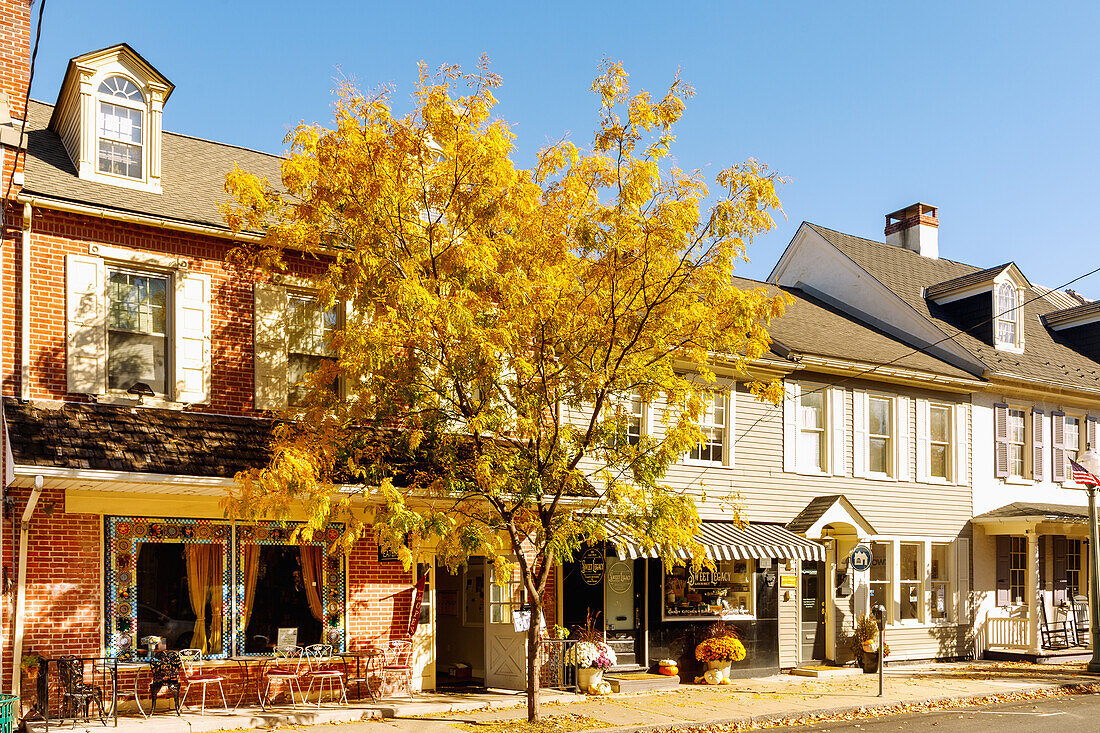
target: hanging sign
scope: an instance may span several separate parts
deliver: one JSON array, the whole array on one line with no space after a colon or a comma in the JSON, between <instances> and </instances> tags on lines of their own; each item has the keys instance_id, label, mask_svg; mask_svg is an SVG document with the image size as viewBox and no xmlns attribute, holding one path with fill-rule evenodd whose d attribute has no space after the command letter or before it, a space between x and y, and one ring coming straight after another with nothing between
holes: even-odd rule
<instances>
[{"instance_id":1,"label":"hanging sign","mask_svg":"<svg viewBox=\"0 0 1100 733\"><path fill-rule=\"evenodd\" d=\"M601 544L596 546L586 548L581 552L579 560L581 577L586 585L593 586L598 585L603 579L606 561L604 548Z\"/></svg>"},{"instance_id":2,"label":"hanging sign","mask_svg":"<svg viewBox=\"0 0 1100 733\"><path fill-rule=\"evenodd\" d=\"M858 545L849 556L849 564L852 570L860 572L866 571L871 567L873 556L870 548L865 545Z\"/></svg>"}]
</instances>

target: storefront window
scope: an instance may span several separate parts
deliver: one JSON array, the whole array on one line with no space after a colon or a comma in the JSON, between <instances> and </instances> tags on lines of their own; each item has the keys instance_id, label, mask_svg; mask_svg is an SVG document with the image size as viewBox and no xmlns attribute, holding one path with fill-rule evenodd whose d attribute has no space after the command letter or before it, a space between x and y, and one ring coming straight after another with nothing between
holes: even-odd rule
<instances>
[{"instance_id":1,"label":"storefront window","mask_svg":"<svg viewBox=\"0 0 1100 733\"><path fill-rule=\"evenodd\" d=\"M689 618L724 618L731 619L755 616L754 579L757 561L752 560L719 560L713 568L676 567L664 576L664 615L666 619Z\"/></svg>"},{"instance_id":2,"label":"storefront window","mask_svg":"<svg viewBox=\"0 0 1100 733\"><path fill-rule=\"evenodd\" d=\"M891 585L889 556L888 552L889 544L880 542L871 542L872 561L870 569L870 595L869 604L872 609L878 604L889 611L890 607L890 593Z\"/></svg>"},{"instance_id":3,"label":"storefront window","mask_svg":"<svg viewBox=\"0 0 1100 733\"><path fill-rule=\"evenodd\" d=\"M921 578L923 567L922 549L923 545L919 543L901 543L899 547L900 573L900 620L919 620L921 603Z\"/></svg>"},{"instance_id":4,"label":"storefront window","mask_svg":"<svg viewBox=\"0 0 1100 733\"><path fill-rule=\"evenodd\" d=\"M941 622L949 620L952 599L948 559L950 544L932 543L931 548L931 587L930 616L932 620Z\"/></svg>"}]
</instances>

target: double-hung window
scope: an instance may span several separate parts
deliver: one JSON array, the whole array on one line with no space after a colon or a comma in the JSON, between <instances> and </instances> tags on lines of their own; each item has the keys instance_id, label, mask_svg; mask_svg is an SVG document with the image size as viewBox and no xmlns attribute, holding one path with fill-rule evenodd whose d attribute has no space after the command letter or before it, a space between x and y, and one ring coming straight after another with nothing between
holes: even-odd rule
<instances>
[{"instance_id":1,"label":"double-hung window","mask_svg":"<svg viewBox=\"0 0 1100 733\"><path fill-rule=\"evenodd\" d=\"M1022 310L1020 303L1020 294L1016 287L1010 282L1003 282L997 285L994 305L995 343L996 348L1017 352L1022 352L1023 347Z\"/></svg>"},{"instance_id":2,"label":"double-hung window","mask_svg":"<svg viewBox=\"0 0 1100 733\"><path fill-rule=\"evenodd\" d=\"M168 393L166 377L168 295L170 278L166 276L113 268L108 271L107 346L107 388L124 392L139 383L144 383L155 393L162 396Z\"/></svg>"},{"instance_id":3,"label":"double-hung window","mask_svg":"<svg viewBox=\"0 0 1100 733\"><path fill-rule=\"evenodd\" d=\"M645 406L640 394L632 393L626 405L627 411L627 419L626 432L629 445L638 445L644 432Z\"/></svg>"},{"instance_id":4,"label":"double-hung window","mask_svg":"<svg viewBox=\"0 0 1100 733\"><path fill-rule=\"evenodd\" d=\"M931 592L929 613L931 622L949 622L952 603L952 598L949 560L951 555L949 543L931 543L931 561L930 574Z\"/></svg>"},{"instance_id":5,"label":"double-hung window","mask_svg":"<svg viewBox=\"0 0 1100 733\"><path fill-rule=\"evenodd\" d=\"M894 430L893 399L870 395L868 399L868 436L867 451L868 469L872 474L893 475Z\"/></svg>"},{"instance_id":6,"label":"double-hung window","mask_svg":"<svg viewBox=\"0 0 1100 733\"><path fill-rule=\"evenodd\" d=\"M1085 589L1082 583L1082 541L1078 539L1066 539L1065 565L1066 569L1066 585L1067 597L1071 599L1084 593Z\"/></svg>"},{"instance_id":7,"label":"double-hung window","mask_svg":"<svg viewBox=\"0 0 1100 733\"><path fill-rule=\"evenodd\" d=\"M1026 433L1026 410L995 405L995 419L998 423L996 427L998 433L997 438L999 455L996 457L998 476L1021 478L1025 477Z\"/></svg>"},{"instance_id":8,"label":"double-hung window","mask_svg":"<svg viewBox=\"0 0 1100 733\"><path fill-rule=\"evenodd\" d=\"M293 295L288 297L287 312L287 374L288 404L294 406L302 405L309 390L306 383L309 376L327 363L335 363L335 358L331 343L338 326L336 308L322 309L314 297ZM335 393L336 387L335 381L329 386Z\"/></svg>"},{"instance_id":9,"label":"double-hung window","mask_svg":"<svg viewBox=\"0 0 1100 733\"><path fill-rule=\"evenodd\" d=\"M1009 593L1010 603L1019 605L1024 602L1026 591L1027 559L1027 541L1025 537L1014 536L1010 538L1009 573Z\"/></svg>"},{"instance_id":10,"label":"double-hung window","mask_svg":"<svg viewBox=\"0 0 1100 733\"><path fill-rule=\"evenodd\" d=\"M141 92L134 83L122 76L110 76L98 86L98 172L136 179L143 179L143 147L144 143L143 128L145 101Z\"/></svg>"},{"instance_id":11,"label":"double-hung window","mask_svg":"<svg viewBox=\"0 0 1100 733\"><path fill-rule=\"evenodd\" d=\"M826 391L819 389L808 389L799 396L798 421L798 445L797 452L798 468L803 471L816 472L825 472L827 468L827 450Z\"/></svg>"},{"instance_id":12,"label":"double-hung window","mask_svg":"<svg viewBox=\"0 0 1100 733\"><path fill-rule=\"evenodd\" d=\"M727 415L730 396L723 392L708 392L701 396L704 404L699 426L704 438L689 451L689 459L700 463L723 464L727 463Z\"/></svg>"},{"instance_id":13,"label":"double-hung window","mask_svg":"<svg viewBox=\"0 0 1100 733\"><path fill-rule=\"evenodd\" d=\"M929 407L929 471L931 478L950 479L953 463L952 434L951 425L952 407L948 405L932 404Z\"/></svg>"}]
</instances>

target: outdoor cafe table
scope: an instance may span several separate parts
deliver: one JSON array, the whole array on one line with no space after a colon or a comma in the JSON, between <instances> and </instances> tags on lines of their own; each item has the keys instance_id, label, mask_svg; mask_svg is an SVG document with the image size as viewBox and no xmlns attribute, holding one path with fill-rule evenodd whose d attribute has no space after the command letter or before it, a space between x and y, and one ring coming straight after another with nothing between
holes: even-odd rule
<instances>
[{"instance_id":1,"label":"outdoor cafe table","mask_svg":"<svg viewBox=\"0 0 1100 733\"><path fill-rule=\"evenodd\" d=\"M346 671L347 659L354 658L356 663L356 676L347 680L347 684L356 683L358 696L361 700L361 683L366 682L372 703L378 703L369 679L372 666L376 660L384 655L383 649L369 647L361 649L342 652L337 652L332 656L341 657L344 661ZM367 676L363 676L361 668L362 660L366 660L364 664Z\"/></svg>"},{"instance_id":2,"label":"outdoor cafe table","mask_svg":"<svg viewBox=\"0 0 1100 733\"><path fill-rule=\"evenodd\" d=\"M266 710L261 692L261 684L264 678L264 667L273 661L271 655L238 655L227 658L228 660L236 663L241 672L240 692L234 709L240 706L249 684L255 682L257 696L261 710ZM258 670L255 675L250 673L250 669Z\"/></svg>"},{"instance_id":3,"label":"outdoor cafe table","mask_svg":"<svg viewBox=\"0 0 1100 733\"><path fill-rule=\"evenodd\" d=\"M78 657L81 664L91 663L93 685L99 683L101 692L109 678L112 692L110 717L113 721L114 727L118 727L118 670L134 670L134 697L143 716L147 717L141 705L137 683L138 674L143 667L148 666L148 662L139 659L131 661L121 661L111 657ZM37 693L46 731L49 731L50 719L49 686L48 681L50 664L56 666L60 658L42 658L37 680Z\"/></svg>"}]
</instances>

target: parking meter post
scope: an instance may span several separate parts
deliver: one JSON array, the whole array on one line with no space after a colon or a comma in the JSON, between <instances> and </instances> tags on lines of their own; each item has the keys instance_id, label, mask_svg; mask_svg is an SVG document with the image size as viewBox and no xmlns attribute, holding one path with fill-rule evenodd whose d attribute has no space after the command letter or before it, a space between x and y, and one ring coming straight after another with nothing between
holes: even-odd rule
<instances>
[{"instance_id":1,"label":"parking meter post","mask_svg":"<svg viewBox=\"0 0 1100 733\"><path fill-rule=\"evenodd\" d=\"M885 608L881 605L875 605L871 610L879 629L878 660L878 697L884 697L884 666L885 644Z\"/></svg>"}]
</instances>

